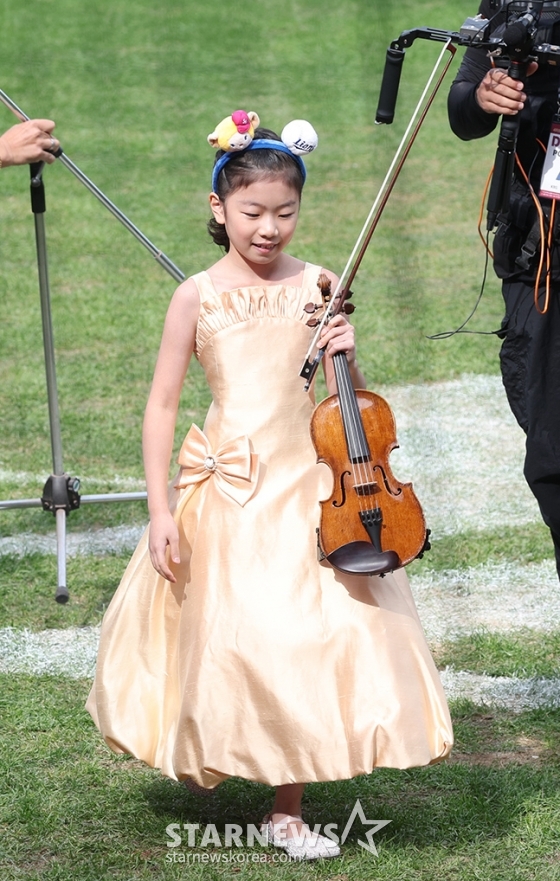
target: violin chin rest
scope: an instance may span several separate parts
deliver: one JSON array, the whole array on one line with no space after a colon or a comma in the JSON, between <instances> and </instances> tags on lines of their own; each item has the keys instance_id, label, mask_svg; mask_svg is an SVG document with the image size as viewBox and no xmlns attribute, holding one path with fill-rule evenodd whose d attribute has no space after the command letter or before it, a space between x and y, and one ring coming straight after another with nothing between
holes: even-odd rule
<instances>
[{"instance_id":1,"label":"violin chin rest","mask_svg":"<svg viewBox=\"0 0 560 881\"><path fill-rule=\"evenodd\" d=\"M392 550L378 552L371 543L364 541L354 541L340 547L325 557L334 568L346 573L356 575L381 575L399 568L400 564L399 558L396 552Z\"/></svg>"}]
</instances>

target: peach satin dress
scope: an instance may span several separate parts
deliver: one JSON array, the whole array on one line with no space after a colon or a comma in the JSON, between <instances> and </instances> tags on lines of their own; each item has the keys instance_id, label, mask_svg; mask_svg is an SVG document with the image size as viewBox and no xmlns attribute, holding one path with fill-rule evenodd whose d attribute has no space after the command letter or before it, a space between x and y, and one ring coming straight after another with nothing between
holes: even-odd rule
<instances>
[{"instance_id":1,"label":"peach satin dress","mask_svg":"<svg viewBox=\"0 0 560 881\"><path fill-rule=\"evenodd\" d=\"M270 784L336 780L369 773L376 767L408 768L445 759L452 746L452 727L442 687L421 627L404 569L382 578L347 576L318 561L316 539L320 500L330 496L331 474L326 465L317 464L309 433L314 394L305 392L299 372L312 336L304 306L321 298L316 285L320 267L307 264L301 286L274 285L216 292L206 272L194 276L201 302L195 353L205 371L213 399L202 431L192 426L179 455L180 470L170 489L170 504L180 531L181 563L175 567L177 584L166 583L152 568L144 534L103 619L96 677L86 706L111 749L137 757L172 778L192 777L202 787L213 788L230 775Z\"/></svg>"}]
</instances>

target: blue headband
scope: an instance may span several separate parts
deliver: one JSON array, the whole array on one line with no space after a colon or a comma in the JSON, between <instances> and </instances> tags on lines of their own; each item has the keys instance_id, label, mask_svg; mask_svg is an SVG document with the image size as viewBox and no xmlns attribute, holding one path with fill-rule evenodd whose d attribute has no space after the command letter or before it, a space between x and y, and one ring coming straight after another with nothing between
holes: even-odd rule
<instances>
[{"instance_id":1,"label":"blue headband","mask_svg":"<svg viewBox=\"0 0 560 881\"><path fill-rule=\"evenodd\" d=\"M299 155L294 154L284 142L271 139L255 139L242 151L237 151L225 152L217 161L214 166L212 176L212 192L217 195L217 184L219 175L223 167L234 157L245 152L257 149L273 149L290 155L298 165L305 183L306 178L306 169L303 161Z\"/></svg>"}]
</instances>

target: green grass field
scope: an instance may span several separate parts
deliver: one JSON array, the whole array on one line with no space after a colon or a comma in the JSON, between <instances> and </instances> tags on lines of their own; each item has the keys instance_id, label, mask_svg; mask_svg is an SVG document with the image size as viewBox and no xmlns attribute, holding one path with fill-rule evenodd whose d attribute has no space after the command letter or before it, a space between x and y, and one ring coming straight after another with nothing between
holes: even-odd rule
<instances>
[{"instance_id":1,"label":"green grass field","mask_svg":"<svg viewBox=\"0 0 560 881\"><path fill-rule=\"evenodd\" d=\"M407 55L395 126L373 126L386 46L404 28L421 20L452 28L470 10L466 3L399 3L394 11L379 3L302 2L197 4L91 3L62 0L53 11L32 0L23 9L7 0L2 7L2 89L29 114L53 116L66 153L186 275L205 267L220 255L205 233L212 152L205 137L233 105L257 109L264 123L278 129L293 117L309 117L320 135L320 149L311 157L301 219L292 252L339 271L343 268L440 48L420 41ZM48 249L65 461L87 483L88 478L141 477L139 429L164 315L175 283L150 255L59 163L46 171ZM381 383L430 381L472 372L495 372L497 344L493 339L462 335L449 342L427 342L424 335L458 326L474 302L484 265L474 223L494 144L460 144L445 125L445 84L400 178L354 287L361 359L371 386ZM50 467L33 226L26 169L14 169L2 175L1 304L0 460L6 472L16 472L8 491L25 494L30 490L21 472L37 473ZM200 376L195 370L186 385L181 432L208 404ZM473 328L491 330L499 325L501 309L498 287L492 278ZM2 104L0 111L6 127L15 120Z\"/></svg>"},{"instance_id":2,"label":"green grass field","mask_svg":"<svg viewBox=\"0 0 560 881\"><path fill-rule=\"evenodd\" d=\"M321 0L225 0L220 4L167 0L161 2L4 0L0 7L1 87L30 117L53 117L66 154L189 276L220 256L205 231L212 152L205 139L220 119L237 107L258 111L264 125L280 130L291 118L308 117L319 133L320 147L309 159L301 220L291 252L340 272L355 241L440 48L420 42L407 52L394 127L373 126L386 47L402 30L421 25L456 29L477 6L461 0ZM394 881L547 881L560 878L560 794L559 711L510 712L453 703L458 748L447 765L405 772L383 771L361 780L308 787L305 808L313 822L343 822L359 796L369 816L392 818L377 837L379 859L360 849L358 830L350 836L341 859L315 865L240 864L184 865L166 862L167 823L257 823L269 804L269 789L232 779L212 801L201 801L134 760L110 755L82 708L90 683L57 677L0 674L0 878L78 881L208 878L390 879ZM46 170L48 249L65 467L81 478L83 493L142 488L140 427L164 317L175 283L138 243L59 162ZM483 186L494 156L495 142L460 144L447 127L445 100L452 73L443 87L403 171L354 285L360 360L371 387L452 379L466 373L497 374L498 339L467 334L434 343L425 336L457 327L469 313L479 291L485 258L475 227ZM38 497L51 465L34 238L26 168L0 171L0 498ZM37 553L24 558L0 554L0 626L36 630L98 624L127 562L119 553L69 559L70 604L60 608L52 600L56 560ZM523 630L510 635L483 634L436 647L438 663L495 675L558 677L558 632L542 640ZM432 554L417 565L417 571L447 569L514 556L522 565L551 556L545 529L535 525L436 537ZM86 505L67 520L70 532L145 522L145 505ZM193 420L200 423L209 400L201 372L194 364L184 389L177 444ZM0 512L0 536L53 531L52 517L36 510ZM471 328L494 331L501 319L501 294L492 273ZM0 104L0 128L16 121Z\"/></svg>"}]
</instances>

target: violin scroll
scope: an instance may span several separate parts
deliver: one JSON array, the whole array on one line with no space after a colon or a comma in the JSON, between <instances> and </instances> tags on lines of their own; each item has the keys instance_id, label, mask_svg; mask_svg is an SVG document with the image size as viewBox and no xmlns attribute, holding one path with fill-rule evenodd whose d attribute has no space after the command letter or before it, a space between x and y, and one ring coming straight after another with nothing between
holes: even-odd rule
<instances>
[{"instance_id":1,"label":"violin scroll","mask_svg":"<svg viewBox=\"0 0 560 881\"><path fill-rule=\"evenodd\" d=\"M330 305L332 297L331 290L331 281L326 274L321 273L318 278L317 285L321 292L323 303L319 304L308 302L304 308L305 313L313 314L319 310L323 311ZM335 296L335 305L331 317L341 311L348 315L352 314L355 310L354 304L347 302L353 295L352 291L342 291ZM316 327L321 323L322 315L320 318L312 317L307 322L307 326L312 327ZM340 306L337 301L341 298L344 300Z\"/></svg>"}]
</instances>

